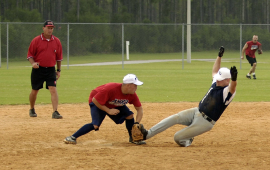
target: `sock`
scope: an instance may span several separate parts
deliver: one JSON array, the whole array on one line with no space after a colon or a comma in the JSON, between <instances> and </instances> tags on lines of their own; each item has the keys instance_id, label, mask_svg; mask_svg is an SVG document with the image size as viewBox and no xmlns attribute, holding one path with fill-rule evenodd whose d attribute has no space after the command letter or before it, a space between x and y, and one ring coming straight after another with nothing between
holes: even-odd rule
<instances>
[{"instance_id":1,"label":"sock","mask_svg":"<svg viewBox=\"0 0 270 170\"><path fill-rule=\"evenodd\" d=\"M86 124L80 128L77 132L72 135L73 137L77 138L93 130L94 130L94 126L91 122L90 124Z\"/></svg>"},{"instance_id":2,"label":"sock","mask_svg":"<svg viewBox=\"0 0 270 170\"><path fill-rule=\"evenodd\" d=\"M131 129L132 131L132 127L134 124L134 118L130 119L126 119L126 127L128 131L130 138L132 136Z\"/></svg>"},{"instance_id":3,"label":"sock","mask_svg":"<svg viewBox=\"0 0 270 170\"><path fill-rule=\"evenodd\" d=\"M247 75L248 76L250 76L249 72Z\"/></svg>"},{"instance_id":4,"label":"sock","mask_svg":"<svg viewBox=\"0 0 270 170\"><path fill-rule=\"evenodd\" d=\"M255 73L252 73L252 75L255 75Z\"/></svg>"}]
</instances>

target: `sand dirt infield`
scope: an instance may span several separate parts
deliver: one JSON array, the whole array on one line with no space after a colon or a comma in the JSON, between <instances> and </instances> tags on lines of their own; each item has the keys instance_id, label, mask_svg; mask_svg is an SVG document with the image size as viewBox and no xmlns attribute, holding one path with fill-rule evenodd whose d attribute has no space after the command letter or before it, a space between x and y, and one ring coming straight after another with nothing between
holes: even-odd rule
<instances>
[{"instance_id":1,"label":"sand dirt infield","mask_svg":"<svg viewBox=\"0 0 270 170\"><path fill-rule=\"evenodd\" d=\"M186 148L180 147L174 142L173 137L175 132L185 127L181 125L176 125L146 141L148 144L139 146L128 142L128 134L124 124L120 125L116 125L113 121L106 117L99 131L93 131L77 139L77 145L64 144L63 139L67 136L71 135L85 124L91 122L90 111L89 107L87 103L77 104L60 104L58 110L65 119L59 120L51 119L52 109L51 104L45 105L36 105L37 118L30 118L28 114L29 105L4 105L0 106L0 125L1 133L0 144L1 151L0 162L1 160L0 169L31 169L36 170L47 169L81 169L93 170L98 169L102 170L119 169L123 170L140 169L146 170L159 169L165 170L175 169L179 170L194 169L206 170L211 169L237 170L250 169L270 169L270 137L269 133L270 127L270 121L269 114L270 102L259 102L255 103L241 102L232 102L212 130L195 138L191 146ZM167 116L174 114L182 110L198 106L197 102L192 103L188 102L180 102L178 103L143 103L144 115L142 122L147 129L151 127ZM133 107L129 105L130 109L134 111Z\"/></svg>"}]
</instances>

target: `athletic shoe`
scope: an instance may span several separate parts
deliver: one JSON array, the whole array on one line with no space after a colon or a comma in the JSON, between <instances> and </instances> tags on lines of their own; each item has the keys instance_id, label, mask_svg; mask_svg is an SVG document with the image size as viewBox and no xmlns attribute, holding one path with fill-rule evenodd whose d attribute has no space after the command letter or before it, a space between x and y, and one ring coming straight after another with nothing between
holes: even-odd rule
<instances>
[{"instance_id":1,"label":"athletic shoe","mask_svg":"<svg viewBox=\"0 0 270 170\"><path fill-rule=\"evenodd\" d=\"M53 112L52 117L54 119L62 119L63 117L58 113L60 112L57 111Z\"/></svg>"},{"instance_id":2,"label":"athletic shoe","mask_svg":"<svg viewBox=\"0 0 270 170\"><path fill-rule=\"evenodd\" d=\"M194 139L195 138L192 138L186 141L180 141L180 146L183 147L187 147L191 145Z\"/></svg>"},{"instance_id":3,"label":"athletic shoe","mask_svg":"<svg viewBox=\"0 0 270 170\"><path fill-rule=\"evenodd\" d=\"M251 79L251 76L249 75L250 76L246 75L246 78Z\"/></svg>"},{"instance_id":4,"label":"athletic shoe","mask_svg":"<svg viewBox=\"0 0 270 170\"><path fill-rule=\"evenodd\" d=\"M35 110L34 108L32 109L30 109L29 112L29 116L32 117L37 117L37 113L36 115Z\"/></svg>"},{"instance_id":5,"label":"athletic shoe","mask_svg":"<svg viewBox=\"0 0 270 170\"><path fill-rule=\"evenodd\" d=\"M144 141L139 141L137 142L133 141L132 137L130 137L129 140L129 142L137 145L142 145L147 143Z\"/></svg>"},{"instance_id":6,"label":"athletic shoe","mask_svg":"<svg viewBox=\"0 0 270 170\"><path fill-rule=\"evenodd\" d=\"M141 127L140 128L142 129L140 129L143 135L143 139L146 140L146 135L147 137L148 132L141 123Z\"/></svg>"},{"instance_id":7,"label":"athletic shoe","mask_svg":"<svg viewBox=\"0 0 270 170\"><path fill-rule=\"evenodd\" d=\"M254 79L256 79L256 75L254 73L253 78Z\"/></svg>"},{"instance_id":8,"label":"athletic shoe","mask_svg":"<svg viewBox=\"0 0 270 170\"><path fill-rule=\"evenodd\" d=\"M68 136L70 137L66 137L64 140L65 143L68 144L76 144L77 142L76 143L76 138L72 136Z\"/></svg>"}]
</instances>

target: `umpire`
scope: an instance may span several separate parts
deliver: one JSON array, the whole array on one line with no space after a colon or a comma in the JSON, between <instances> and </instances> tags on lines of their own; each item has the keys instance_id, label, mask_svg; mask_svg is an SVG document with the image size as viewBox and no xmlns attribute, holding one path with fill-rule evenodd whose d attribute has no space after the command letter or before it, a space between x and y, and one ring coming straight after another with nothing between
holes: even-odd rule
<instances>
[{"instance_id":1,"label":"umpire","mask_svg":"<svg viewBox=\"0 0 270 170\"><path fill-rule=\"evenodd\" d=\"M29 47L27 57L28 61L32 64L31 82L32 90L29 96L30 106L29 113L30 117L37 117L37 115L34 108L37 96L39 89L43 89L43 83L46 82L46 89L50 89L49 90L51 94L51 98L53 109L52 119L62 119L62 117L57 110L58 104L58 96L56 86L56 80L60 79L61 66L61 62L63 58L62 53L62 46L60 40L56 37L52 35L54 28L54 23L50 20L45 20L43 27L43 33L32 40ZM55 66L57 63L57 70L55 70Z\"/></svg>"}]
</instances>

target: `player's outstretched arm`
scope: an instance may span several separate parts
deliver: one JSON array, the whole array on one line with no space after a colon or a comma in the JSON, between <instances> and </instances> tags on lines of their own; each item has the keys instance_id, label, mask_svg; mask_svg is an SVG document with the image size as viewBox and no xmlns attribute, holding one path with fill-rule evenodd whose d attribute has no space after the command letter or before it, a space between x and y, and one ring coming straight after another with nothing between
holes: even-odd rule
<instances>
[{"instance_id":1,"label":"player's outstretched arm","mask_svg":"<svg viewBox=\"0 0 270 170\"><path fill-rule=\"evenodd\" d=\"M212 76L213 76L217 73L220 68L221 61L221 57L223 56L225 49L222 45L219 50L218 56L213 66L212 72Z\"/></svg>"},{"instance_id":2,"label":"player's outstretched arm","mask_svg":"<svg viewBox=\"0 0 270 170\"><path fill-rule=\"evenodd\" d=\"M142 119L143 115L143 110L142 106L138 107L136 107L134 106L137 111L136 120L136 122L140 123Z\"/></svg>"},{"instance_id":3,"label":"player's outstretched arm","mask_svg":"<svg viewBox=\"0 0 270 170\"><path fill-rule=\"evenodd\" d=\"M230 70L231 76L231 82L229 86L229 90L231 94L234 94L236 90L237 80L238 71L237 70L235 66L233 66L233 68L232 66Z\"/></svg>"}]
</instances>

